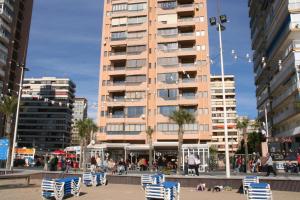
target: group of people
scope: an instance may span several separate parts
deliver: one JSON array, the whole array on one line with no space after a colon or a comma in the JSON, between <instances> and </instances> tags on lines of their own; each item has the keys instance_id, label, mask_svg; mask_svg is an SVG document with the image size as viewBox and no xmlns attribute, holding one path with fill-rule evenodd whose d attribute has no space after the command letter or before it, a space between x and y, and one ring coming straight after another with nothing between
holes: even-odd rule
<instances>
[{"instance_id":1,"label":"group of people","mask_svg":"<svg viewBox=\"0 0 300 200\"><path fill-rule=\"evenodd\" d=\"M96 154L96 156L92 156L90 160L91 166L91 171L93 172L97 171L106 172L110 171L113 174L117 173L120 174L127 173L127 164L122 157L119 161L115 162L112 158L108 159L109 158L104 159L100 159L102 158L98 155L100 154Z\"/></svg>"}]
</instances>

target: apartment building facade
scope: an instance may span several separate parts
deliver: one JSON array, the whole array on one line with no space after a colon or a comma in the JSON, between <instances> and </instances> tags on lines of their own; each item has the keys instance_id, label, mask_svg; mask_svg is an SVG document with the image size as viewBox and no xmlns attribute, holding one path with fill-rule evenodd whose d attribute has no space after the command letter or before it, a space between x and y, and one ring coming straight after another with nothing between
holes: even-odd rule
<instances>
[{"instance_id":1,"label":"apartment building facade","mask_svg":"<svg viewBox=\"0 0 300 200\"><path fill-rule=\"evenodd\" d=\"M211 144L217 147L217 148L220 153L225 152L225 145L224 122L224 115L223 98L222 81L222 77L218 75L213 75L210 77L211 83L211 104L212 126L212 139ZM225 75L224 79L225 81L225 93L226 105L228 129L228 137L229 150L232 154L237 151L239 142L239 137L237 127L236 95L235 90L235 79L234 75Z\"/></svg>"},{"instance_id":2,"label":"apartment building facade","mask_svg":"<svg viewBox=\"0 0 300 200\"><path fill-rule=\"evenodd\" d=\"M78 134L78 128L76 128L76 122L80 120L83 120L87 118L88 102L86 98L78 97L77 96L74 100L73 109L72 120L73 124L72 122L71 140L71 144L72 146L76 146L80 145L80 138Z\"/></svg>"},{"instance_id":3,"label":"apartment building facade","mask_svg":"<svg viewBox=\"0 0 300 200\"><path fill-rule=\"evenodd\" d=\"M184 143L205 143L211 139L210 86L210 73L208 35L207 6L206 0L173 0L169 1L161 0L154 1L150 0L113 0L104 2L104 16L103 25L99 91L98 123L100 130L97 136L97 141L116 143L147 144L147 137L145 131L148 126L154 129L153 142L177 142L177 125L169 120L170 114L177 109L184 109L195 114L196 123L185 125Z\"/></svg>"},{"instance_id":4,"label":"apartment building facade","mask_svg":"<svg viewBox=\"0 0 300 200\"><path fill-rule=\"evenodd\" d=\"M0 0L0 99L5 95L12 95L16 96L18 92L21 73L20 65L26 65L26 58L29 36L33 3L33 0ZM4 127L4 116L0 116L0 137L2 136Z\"/></svg>"},{"instance_id":5,"label":"apartment building facade","mask_svg":"<svg viewBox=\"0 0 300 200\"><path fill-rule=\"evenodd\" d=\"M299 81L300 73L300 20L300 0L270 1L261 1L249 0L249 10L252 45L254 52L254 66L256 90L257 101L258 117L261 121L265 121L265 113L267 113L269 133L271 137L277 137L290 138L293 144L300 144L300 110L299 106L300 96L300 85Z\"/></svg>"},{"instance_id":6,"label":"apartment building facade","mask_svg":"<svg viewBox=\"0 0 300 200\"><path fill-rule=\"evenodd\" d=\"M74 99L74 95L76 86L69 78L42 77L41 78L28 78L24 79L23 86L19 119L18 127L17 140L18 147L23 147L36 148L37 152L44 153L59 149L63 149L71 144L71 134L72 114Z\"/></svg>"}]
</instances>

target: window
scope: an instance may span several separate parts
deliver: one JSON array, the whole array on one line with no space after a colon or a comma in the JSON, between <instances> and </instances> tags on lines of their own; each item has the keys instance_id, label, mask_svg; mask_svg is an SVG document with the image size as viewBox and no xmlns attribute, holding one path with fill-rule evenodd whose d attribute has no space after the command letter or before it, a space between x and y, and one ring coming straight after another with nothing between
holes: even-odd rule
<instances>
[{"instance_id":1,"label":"window","mask_svg":"<svg viewBox=\"0 0 300 200\"><path fill-rule=\"evenodd\" d=\"M146 46L144 45L141 45L137 46L128 46L127 49L127 54L139 54L146 50Z\"/></svg>"},{"instance_id":2,"label":"window","mask_svg":"<svg viewBox=\"0 0 300 200\"><path fill-rule=\"evenodd\" d=\"M146 75L130 75L132 76L127 76L126 79L126 83L141 83L146 81Z\"/></svg>"},{"instance_id":3,"label":"window","mask_svg":"<svg viewBox=\"0 0 300 200\"><path fill-rule=\"evenodd\" d=\"M174 42L170 43L159 43L158 45L158 49L163 51L167 51L176 50L178 49L178 44L177 42Z\"/></svg>"},{"instance_id":4,"label":"window","mask_svg":"<svg viewBox=\"0 0 300 200\"><path fill-rule=\"evenodd\" d=\"M129 17L128 20L128 24L140 24L146 22L147 19L146 16L139 16L135 17Z\"/></svg>"},{"instance_id":5,"label":"window","mask_svg":"<svg viewBox=\"0 0 300 200\"><path fill-rule=\"evenodd\" d=\"M126 5L128 4L113 4L112 6L112 10L113 12L126 11L128 6Z\"/></svg>"},{"instance_id":6,"label":"window","mask_svg":"<svg viewBox=\"0 0 300 200\"><path fill-rule=\"evenodd\" d=\"M158 64L162 66L171 66L178 65L178 57L165 57L163 58L158 58Z\"/></svg>"},{"instance_id":7,"label":"window","mask_svg":"<svg viewBox=\"0 0 300 200\"><path fill-rule=\"evenodd\" d=\"M178 80L178 73L160 73L162 74L158 74L158 81L170 84L176 83Z\"/></svg>"},{"instance_id":8,"label":"window","mask_svg":"<svg viewBox=\"0 0 300 200\"><path fill-rule=\"evenodd\" d=\"M125 131L128 132L132 132L130 131L135 132L140 132L145 131L145 125L143 124L125 124Z\"/></svg>"},{"instance_id":9,"label":"window","mask_svg":"<svg viewBox=\"0 0 300 200\"><path fill-rule=\"evenodd\" d=\"M134 92L126 92L126 93L125 96L126 94L126 99L140 99L145 98L145 92L141 91L138 91Z\"/></svg>"},{"instance_id":10,"label":"window","mask_svg":"<svg viewBox=\"0 0 300 200\"><path fill-rule=\"evenodd\" d=\"M111 36L111 40L122 40L126 39L126 32L122 31L124 32L112 32Z\"/></svg>"},{"instance_id":11,"label":"window","mask_svg":"<svg viewBox=\"0 0 300 200\"><path fill-rule=\"evenodd\" d=\"M138 31L134 32L128 32L127 38L129 39L133 39L142 38L146 35L146 31Z\"/></svg>"},{"instance_id":12,"label":"window","mask_svg":"<svg viewBox=\"0 0 300 200\"><path fill-rule=\"evenodd\" d=\"M127 18L125 17L121 17L123 18L113 18L111 24L113 26L126 26L127 24Z\"/></svg>"},{"instance_id":13,"label":"window","mask_svg":"<svg viewBox=\"0 0 300 200\"><path fill-rule=\"evenodd\" d=\"M177 7L177 2L175 1L168 1L164 2L160 2L158 5L159 7L166 10L169 9L173 9Z\"/></svg>"},{"instance_id":14,"label":"window","mask_svg":"<svg viewBox=\"0 0 300 200\"><path fill-rule=\"evenodd\" d=\"M178 29L176 28L166 28L164 29L159 29L158 31L158 35L165 36L177 35L178 33Z\"/></svg>"},{"instance_id":15,"label":"window","mask_svg":"<svg viewBox=\"0 0 300 200\"><path fill-rule=\"evenodd\" d=\"M108 124L106 127L107 131L124 131L124 127L123 124Z\"/></svg>"},{"instance_id":16,"label":"window","mask_svg":"<svg viewBox=\"0 0 300 200\"><path fill-rule=\"evenodd\" d=\"M159 97L163 98L165 100L175 100L177 99L178 91L177 89L162 89L158 90L158 93Z\"/></svg>"},{"instance_id":17,"label":"window","mask_svg":"<svg viewBox=\"0 0 300 200\"><path fill-rule=\"evenodd\" d=\"M127 117L130 118L137 118L144 114L145 107L139 106L135 107L128 107L127 110Z\"/></svg>"},{"instance_id":18,"label":"window","mask_svg":"<svg viewBox=\"0 0 300 200\"><path fill-rule=\"evenodd\" d=\"M177 124L169 123L158 123L158 127L157 125L158 131L165 132L177 132L178 130L178 126ZM195 124L184 124L183 127L184 131L197 131L198 129L198 124L194 123Z\"/></svg>"},{"instance_id":19,"label":"window","mask_svg":"<svg viewBox=\"0 0 300 200\"><path fill-rule=\"evenodd\" d=\"M166 116L170 116L175 110L176 112L177 106L160 106L159 108L159 112L160 114Z\"/></svg>"},{"instance_id":20,"label":"window","mask_svg":"<svg viewBox=\"0 0 300 200\"><path fill-rule=\"evenodd\" d=\"M138 11L145 10L147 6L147 4L145 3L137 3L135 4L129 4L128 7L128 11Z\"/></svg>"},{"instance_id":21,"label":"window","mask_svg":"<svg viewBox=\"0 0 300 200\"><path fill-rule=\"evenodd\" d=\"M146 59L135 59L131 60L127 60L126 67L129 68L139 68L145 66L146 62Z\"/></svg>"}]
</instances>

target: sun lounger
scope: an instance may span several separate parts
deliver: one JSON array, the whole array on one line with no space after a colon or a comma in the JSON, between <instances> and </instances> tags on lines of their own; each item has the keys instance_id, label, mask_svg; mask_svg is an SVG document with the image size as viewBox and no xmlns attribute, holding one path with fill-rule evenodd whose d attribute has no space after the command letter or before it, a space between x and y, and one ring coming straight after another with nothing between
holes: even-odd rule
<instances>
[{"instance_id":1,"label":"sun lounger","mask_svg":"<svg viewBox=\"0 0 300 200\"><path fill-rule=\"evenodd\" d=\"M142 174L141 179L141 185L143 188L148 184L159 184L165 181L165 175L160 173L158 174Z\"/></svg>"},{"instance_id":2,"label":"sun lounger","mask_svg":"<svg viewBox=\"0 0 300 200\"><path fill-rule=\"evenodd\" d=\"M105 185L107 184L106 173L96 172L98 173L87 172L83 174L83 184L85 184L87 186L92 186Z\"/></svg>"},{"instance_id":3,"label":"sun lounger","mask_svg":"<svg viewBox=\"0 0 300 200\"><path fill-rule=\"evenodd\" d=\"M50 199L54 197L57 200L62 200L64 197L74 195L79 196L80 190L80 184L81 178L79 177L66 177L68 178L54 179L43 179L41 184L42 194L43 199Z\"/></svg>"},{"instance_id":4,"label":"sun lounger","mask_svg":"<svg viewBox=\"0 0 300 200\"><path fill-rule=\"evenodd\" d=\"M246 176L245 178L244 176L243 183L243 190L244 194L246 194L249 187L251 183L259 183L259 179L258 176Z\"/></svg>"},{"instance_id":5,"label":"sun lounger","mask_svg":"<svg viewBox=\"0 0 300 200\"><path fill-rule=\"evenodd\" d=\"M160 184L150 184L146 185L145 190L145 198L148 200L154 199L173 200L179 200L180 184L176 182L164 182Z\"/></svg>"},{"instance_id":6,"label":"sun lounger","mask_svg":"<svg viewBox=\"0 0 300 200\"><path fill-rule=\"evenodd\" d=\"M266 183L251 183L249 186L247 195L247 199L250 200L272 200L272 191L271 193L270 185Z\"/></svg>"}]
</instances>

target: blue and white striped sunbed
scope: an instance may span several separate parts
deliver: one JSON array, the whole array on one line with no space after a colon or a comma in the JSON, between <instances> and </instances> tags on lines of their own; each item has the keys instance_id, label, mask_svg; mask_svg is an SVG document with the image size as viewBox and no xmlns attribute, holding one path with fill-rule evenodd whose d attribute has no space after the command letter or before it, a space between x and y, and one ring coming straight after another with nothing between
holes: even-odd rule
<instances>
[{"instance_id":1,"label":"blue and white striped sunbed","mask_svg":"<svg viewBox=\"0 0 300 200\"><path fill-rule=\"evenodd\" d=\"M83 180L82 178L83 183L87 186L92 186L90 185L96 186L101 185L105 185L107 184L106 173L96 172L98 173L86 172L83 175Z\"/></svg>"},{"instance_id":2,"label":"blue and white striped sunbed","mask_svg":"<svg viewBox=\"0 0 300 200\"><path fill-rule=\"evenodd\" d=\"M160 184L152 184L146 185L145 190L145 198L148 200L154 199L173 200L179 200L180 184L176 182L164 182Z\"/></svg>"},{"instance_id":3,"label":"blue and white striped sunbed","mask_svg":"<svg viewBox=\"0 0 300 200\"><path fill-rule=\"evenodd\" d=\"M250 200L272 200L272 193L270 187L271 186L267 183L251 183L249 186L247 195L247 199Z\"/></svg>"},{"instance_id":4,"label":"blue and white striped sunbed","mask_svg":"<svg viewBox=\"0 0 300 200\"><path fill-rule=\"evenodd\" d=\"M68 178L54 179L43 179L41 184L42 194L43 199L49 199L53 197L57 200L61 200L66 196L74 195L79 196L80 190L80 184L81 178L79 177L66 177Z\"/></svg>"},{"instance_id":5,"label":"blue and white striped sunbed","mask_svg":"<svg viewBox=\"0 0 300 200\"><path fill-rule=\"evenodd\" d=\"M246 176L245 178L244 176L243 183L243 191L245 195L251 183L259 183L259 177L257 176Z\"/></svg>"}]
</instances>

